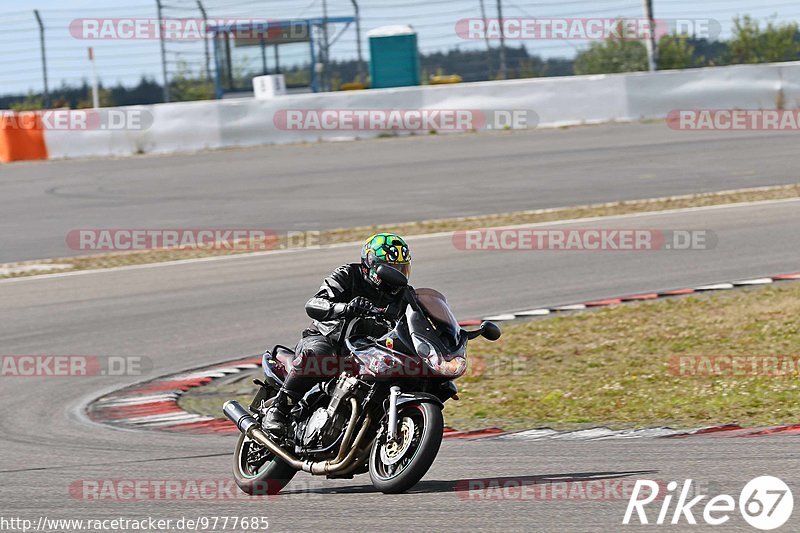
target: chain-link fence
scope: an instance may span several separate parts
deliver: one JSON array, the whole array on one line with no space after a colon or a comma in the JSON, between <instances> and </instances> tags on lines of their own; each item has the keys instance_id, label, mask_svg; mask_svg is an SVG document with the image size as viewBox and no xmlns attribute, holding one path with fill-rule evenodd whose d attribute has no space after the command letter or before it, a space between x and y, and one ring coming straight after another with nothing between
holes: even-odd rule
<instances>
[{"instance_id":1,"label":"chain-link fence","mask_svg":"<svg viewBox=\"0 0 800 533\"><path fill-rule=\"evenodd\" d=\"M24 9L0 14L0 109L27 97L31 105L90 105L92 71L87 48L93 48L96 71L102 85L101 105L125 104L215 97L214 78L218 67L213 42L198 34L176 37L150 33L142 37L126 38L119 35L120 21L195 20L278 20L353 16L360 21L360 34L355 24L330 24L321 29L328 35L317 35L317 61L323 61L327 82L323 87L334 90L364 75L358 60L358 41L368 62L367 31L384 25L410 24L417 33L424 83L436 74L457 75L464 81L574 74L573 59L592 45L591 40L554 35L529 39L506 35L465 36L458 26L470 20L597 19L644 17L647 0L568 0L556 2L489 0L279 0L131 0L130 4L105 5L98 1L95 8ZM701 40L703 54L713 53L714 39L730 37L735 16L750 15L759 21L791 22L800 19L800 3L785 1L756 3L751 0L708 0L699 4L684 0L652 0L654 18L668 20L705 17L718 23L720 35ZM234 62L244 77L281 70L290 86L307 86L312 57L306 44L280 46L280 55L255 47L234 49ZM81 20L92 20L95 25L110 21L115 30L91 39L80 34ZM327 55L323 43L330 42Z\"/></svg>"}]
</instances>

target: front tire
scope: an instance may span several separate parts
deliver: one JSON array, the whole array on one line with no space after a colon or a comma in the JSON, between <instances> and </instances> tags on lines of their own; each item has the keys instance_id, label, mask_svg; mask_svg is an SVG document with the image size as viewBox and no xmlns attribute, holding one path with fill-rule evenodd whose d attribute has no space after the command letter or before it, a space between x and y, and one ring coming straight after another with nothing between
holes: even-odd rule
<instances>
[{"instance_id":1,"label":"front tire","mask_svg":"<svg viewBox=\"0 0 800 533\"><path fill-rule=\"evenodd\" d=\"M234 454L233 475L236 483L243 492L253 496L277 494L281 490L291 481L297 471L282 460L276 457L259 445L241 434Z\"/></svg>"},{"instance_id":2,"label":"front tire","mask_svg":"<svg viewBox=\"0 0 800 533\"><path fill-rule=\"evenodd\" d=\"M398 441L387 445L384 430L372 446L369 462L369 472L372 483L380 491L387 494L402 493L417 484L427 472L437 456L442 440L444 424L441 408L431 403L412 403L401 406L398 410Z\"/></svg>"}]
</instances>

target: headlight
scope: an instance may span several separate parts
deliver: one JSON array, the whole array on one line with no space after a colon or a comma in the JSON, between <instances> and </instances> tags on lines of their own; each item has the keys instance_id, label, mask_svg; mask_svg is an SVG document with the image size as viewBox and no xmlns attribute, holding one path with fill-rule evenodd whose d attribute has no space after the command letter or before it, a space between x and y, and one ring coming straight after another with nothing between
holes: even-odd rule
<instances>
[{"instance_id":1,"label":"headlight","mask_svg":"<svg viewBox=\"0 0 800 533\"><path fill-rule=\"evenodd\" d=\"M438 353L435 347L424 338L413 333L412 338L415 349L418 355L424 358L427 358L431 356L437 356Z\"/></svg>"},{"instance_id":2,"label":"headlight","mask_svg":"<svg viewBox=\"0 0 800 533\"><path fill-rule=\"evenodd\" d=\"M453 378L461 376L466 371L466 358L462 355L456 355L448 361L440 354L434 345L424 338L412 333L412 338L417 354L426 362L433 372L439 376Z\"/></svg>"}]
</instances>

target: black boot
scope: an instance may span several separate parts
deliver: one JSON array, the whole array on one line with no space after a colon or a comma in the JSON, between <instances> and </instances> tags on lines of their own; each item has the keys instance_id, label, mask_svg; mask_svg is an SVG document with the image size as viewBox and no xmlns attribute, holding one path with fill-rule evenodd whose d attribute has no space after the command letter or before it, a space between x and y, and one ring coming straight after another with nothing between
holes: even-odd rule
<instances>
[{"instance_id":1,"label":"black boot","mask_svg":"<svg viewBox=\"0 0 800 533\"><path fill-rule=\"evenodd\" d=\"M262 426L276 437L285 438L287 434L288 419L290 414L291 408L289 402L291 398L287 390L281 389L278 394L272 406L268 409L262 422Z\"/></svg>"},{"instance_id":2,"label":"black boot","mask_svg":"<svg viewBox=\"0 0 800 533\"><path fill-rule=\"evenodd\" d=\"M275 399L271 407L268 409L262 422L262 427L277 437L284 439L287 435L289 418L292 408L302 397L304 392L302 389L305 384L302 379L290 374L287 378Z\"/></svg>"}]
</instances>

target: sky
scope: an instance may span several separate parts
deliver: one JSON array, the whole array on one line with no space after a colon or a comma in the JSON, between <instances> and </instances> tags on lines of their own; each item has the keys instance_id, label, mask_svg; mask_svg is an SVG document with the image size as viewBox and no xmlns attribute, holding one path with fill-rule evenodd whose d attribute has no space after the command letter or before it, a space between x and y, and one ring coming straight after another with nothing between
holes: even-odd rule
<instances>
[{"instance_id":1,"label":"sky","mask_svg":"<svg viewBox=\"0 0 800 533\"><path fill-rule=\"evenodd\" d=\"M90 78L90 65L87 58L87 46L94 47L98 76L104 85L135 85L143 75L162 81L159 41L155 40L124 41L116 40L90 41L75 38L70 33L70 23L81 18L156 18L155 0L30 0L24 1L0 0L0 94L40 91L43 87L38 28L32 9L39 9L45 26L49 76L51 89L65 83L76 85ZM456 21L465 18L480 17L480 0L360 0L363 50L368 50L365 34L369 29L390 24L410 24L417 30L420 50L424 53L449 49L458 46L462 49L485 49L485 41L460 39L455 30ZM705 0L701 2L682 0L654 0L654 17L659 18L711 18L721 22L723 38L730 34L731 19L738 14L749 14L761 20L774 16L779 20L800 20L800 2L784 0ZM504 17L639 17L642 13L642 0L567 0L557 1L503 0ZM272 19L322 16L322 0L202 0L211 17L247 17ZM170 73L182 66L198 71L204 64L203 42L193 41L167 43L167 57ZM546 57L571 57L588 45L586 41L539 41L525 41L529 52ZM356 56L356 40L353 26L345 30L341 26L331 29L333 36L344 30L331 49L332 59L350 59ZM163 0L166 6L164 18L199 18L196 0ZM294 45L281 50L281 64L303 63L309 59L306 45ZM327 0L329 16L351 16L353 11L351 0ZM239 60L261 61L260 53L247 49L235 51ZM487 17L496 17L496 0L485 0ZM508 45L518 46L520 42L512 42Z\"/></svg>"}]
</instances>

